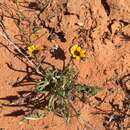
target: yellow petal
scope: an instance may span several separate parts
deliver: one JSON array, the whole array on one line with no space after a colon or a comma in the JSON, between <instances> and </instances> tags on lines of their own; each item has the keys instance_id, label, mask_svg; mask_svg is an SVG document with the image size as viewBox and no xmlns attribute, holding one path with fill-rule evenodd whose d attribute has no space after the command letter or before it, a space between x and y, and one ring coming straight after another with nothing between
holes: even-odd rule
<instances>
[{"instance_id":1,"label":"yellow petal","mask_svg":"<svg viewBox=\"0 0 130 130\"><path fill-rule=\"evenodd\" d=\"M83 49L80 53L81 58L82 57L85 57L87 55L85 53L87 52L84 50Z\"/></svg>"},{"instance_id":2,"label":"yellow petal","mask_svg":"<svg viewBox=\"0 0 130 130\"><path fill-rule=\"evenodd\" d=\"M30 47L28 47L28 51L32 51L32 48Z\"/></svg>"},{"instance_id":3,"label":"yellow petal","mask_svg":"<svg viewBox=\"0 0 130 130\"><path fill-rule=\"evenodd\" d=\"M87 50L82 49L82 53L84 53L85 55L86 51Z\"/></svg>"},{"instance_id":4,"label":"yellow petal","mask_svg":"<svg viewBox=\"0 0 130 130\"><path fill-rule=\"evenodd\" d=\"M73 58L77 57L74 53L72 56Z\"/></svg>"},{"instance_id":5,"label":"yellow petal","mask_svg":"<svg viewBox=\"0 0 130 130\"><path fill-rule=\"evenodd\" d=\"M78 46L78 44L75 44L73 47L77 48Z\"/></svg>"},{"instance_id":6,"label":"yellow petal","mask_svg":"<svg viewBox=\"0 0 130 130\"><path fill-rule=\"evenodd\" d=\"M80 54L81 59L82 58L87 56L84 54Z\"/></svg>"},{"instance_id":7,"label":"yellow petal","mask_svg":"<svg viewBox=\"0 0 130 130\"><path fill-rule=\"evenodd\" d=\"M28 52L30 54L32 54L33 50L31 49L29 49Z\"/></svg>"},{"instance_id":8,"label":"yellow petal","mask_svg":"<svg viewBox=\"0 0 130 130\"><path fill-rule=\"evenodd\" d=\"M72 46L70 50L70 52L73 56L76 49L78 46L78 44L77 44L73 46Z\"/></svg>"},{"instance_id":9,"label":"yellow petal","mask_svg":"<svg viewBox=\"0 0 130 130\"><path fill-rule=\"evenodd\" d=\"M39 51L41 49L36 45L32 45L28 47L28 53L31 57L34 51Z\"/></svg>"},{"instance_id":10,"label":"yellow petal","mask_svg":"<svg viewBox=\"0 0 130 130\"><path fill-rule=\"evenodd\" d=\"M71 53L69 54L74 55L74 51L71 47L70 52Z\"/></svg>"},{"instance_id":11,"label":"yellow petal","mask_svg":"<svg viewBox=\"0 0 130 130\"><path fill-rule=\"evenodd\" d=\"M76 51L80 52L81 51L81 47L79 45L76 49Z\"/></svg>"},{"instance_id":12,"label":"yellow petal","mask_svg":"<svg viewBox=\"0 0 130 130\"><path fill-rule=\"evenodd\" d=\"M28 51L29 56L32 56L32 52L30 51Z\"/></svg>"},{"instance_id":13,"label":"yellow petal","mask_svg":"<svg viewBox=\"0 0 130 130\"><path fill-rule=\"evenodd\" d=\"M80 56L76 56L76 60L80 61Z\"/></svg>"},{"instance_id":14,"label":"yellow petal","mask_svg":"<svg viewBox=\"0 0 130 130\"><path fill-rule=\"evenodd\" d=\"M75 51L78 46L78 44L77 44L71 47L72 52L73 51Z\"/></svg>"}]
</instances>

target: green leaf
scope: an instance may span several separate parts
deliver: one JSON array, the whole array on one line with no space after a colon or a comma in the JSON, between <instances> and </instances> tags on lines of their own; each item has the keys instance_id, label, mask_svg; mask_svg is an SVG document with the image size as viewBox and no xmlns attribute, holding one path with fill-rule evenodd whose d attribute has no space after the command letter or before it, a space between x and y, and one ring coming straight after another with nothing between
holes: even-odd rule
<instances>
[{"instance_id":1,"label":"green leaf","mask_svg":"<svg viewBox=\"0 0 130 130\"><path fill-rule=\"evenodd\" d=\"M96 86L95 86L81 85L79 84L75 86L77 86L77 92L80 93L85 93L90 96L94 96L102 89Z\"/></svg>"},{"instance_id":2,"label":"green leaf","mask_svg":"<svg viewBox=\"0 0 130 130\"><path fill-rule=\"evenodd\" d=\"M44 81L40 82L37 86L35 90L37 92L43 92L45 90L46 86L50 85L49 84L49 81L47 79Z\"/></svg>"}]
</instances>

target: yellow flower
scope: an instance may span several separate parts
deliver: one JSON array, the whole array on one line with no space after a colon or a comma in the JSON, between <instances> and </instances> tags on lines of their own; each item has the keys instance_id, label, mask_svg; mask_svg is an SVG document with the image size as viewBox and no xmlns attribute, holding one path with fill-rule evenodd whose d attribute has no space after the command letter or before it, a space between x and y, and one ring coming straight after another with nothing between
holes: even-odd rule
<instances>
[{"instance_id":1,"label":"yellow flower","mask_svg":"<svg viewBox=\"0 0 130 130\"><path fill-rule=\"evenodd\" d=\"M28 52L29 56L33 56L31 55L38 53L40 49L39 46L35 45L32 45L28 47Z\"/></svg>"},{"instance_id":2,"label":"yellow flower","mask_svg":"<svg viewBox=\"0 0 130 130\"><path fill-rule=\"evenodd\" d=\"M73 45L70 49L70 53L72 57L79 61L80 60L86 56L86 50L82 49L78 44Z\"/></svg>"}]
</instances>

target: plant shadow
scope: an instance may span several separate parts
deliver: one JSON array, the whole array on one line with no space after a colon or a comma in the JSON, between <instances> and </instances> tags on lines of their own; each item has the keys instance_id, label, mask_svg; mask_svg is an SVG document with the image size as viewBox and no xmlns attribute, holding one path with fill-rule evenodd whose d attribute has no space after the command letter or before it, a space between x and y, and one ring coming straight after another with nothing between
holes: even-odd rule
<instances>
[{"instance_id":1,"label":"plant shadow","mask_svg":"<svg viewBox=\"0 0 130 130\"><path fill-rule=\"evenodd\" d=\"M15 87L29 85L34 85L35 83L35 78L34 80L33 75L36 75L37 74L35 70L35 69L30 66L26 65L26 66L25 70L21 70L14 68L12 64L6 63L9 69L10 69L14 71L21 72L25 74L25 76L20 79L18 76L17 80L15 82L15 84L14 82L12 86Z\"/></svg>"},{"instance_id":2,"label":"plant shadow","mask_svg":"<svg viewBox=\"0 0 130 130\"><path fill-rule=\"evenodd\" d=\"M7 101L9 103L4 104L3 102L2 106L5 107L17 107L15 108L19 107L17 108L23 107L20 110L18 109L10 113L3 115L6 116L10 116L15 117L20 116L24 116L28 114L32 114L35 110L40 110L41 108L45 108L45 107L48 103L48 99L47 101L44 94L38 95L34 92L30 91L18 91L18 93L17 91L18 95L13 95L12 97L12 95L1 98L0 99L1 100ZM39 95L39 99L38 97ZM22 109L23 108L25 109Z\"/></svg>"}]
</instances>

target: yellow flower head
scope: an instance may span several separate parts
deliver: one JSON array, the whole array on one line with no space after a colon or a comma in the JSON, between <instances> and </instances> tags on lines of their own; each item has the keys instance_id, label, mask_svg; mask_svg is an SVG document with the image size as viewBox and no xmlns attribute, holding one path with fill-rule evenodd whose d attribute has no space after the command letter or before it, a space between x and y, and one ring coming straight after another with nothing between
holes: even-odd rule
<instances>
[{"instance_id":1,"label":"yellow flower head","mask_svg":"<svg viewBox=\"0 0 130 130\"><path fill-rule=\"evenodd\" d=\"M73 45L70 49L70 53L72 57L79 61L80 60L86 56L86 50L82 49L78 44Z\"/></svg>"},{"instance_id":2,"label":"yellow flower head","mask_svg":"<svg viewBox=\"0 0 130 130\"><path fill-rule=\"evenodd\" d=\"M29 56L33 56L31 55L38 53L40 49L39 46L35 45L32 45L28 47L28 52Z\"/></svg>"}]
</instances>

